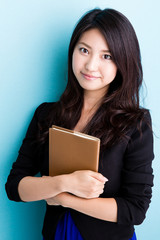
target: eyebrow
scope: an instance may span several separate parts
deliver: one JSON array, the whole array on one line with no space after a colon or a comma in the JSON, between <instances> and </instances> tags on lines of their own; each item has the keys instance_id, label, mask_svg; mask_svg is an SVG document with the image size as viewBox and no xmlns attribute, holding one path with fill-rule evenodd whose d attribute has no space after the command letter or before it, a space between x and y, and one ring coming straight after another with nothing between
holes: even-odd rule
<instances>
[{"instance_id":1,"label":"eyebrow","mask_svg":"<svg viewBox=\"0 0 160 240\"><path fill-rule=\"evenodd\" d=\"M91 49L91 47L87 44L83 42L79 42L79 44L83 44L84 45L88 48ZM101 50L101 52L105 52L110 53L110 50L106 49L107 50Z\"/></svg>"}]
</instances>

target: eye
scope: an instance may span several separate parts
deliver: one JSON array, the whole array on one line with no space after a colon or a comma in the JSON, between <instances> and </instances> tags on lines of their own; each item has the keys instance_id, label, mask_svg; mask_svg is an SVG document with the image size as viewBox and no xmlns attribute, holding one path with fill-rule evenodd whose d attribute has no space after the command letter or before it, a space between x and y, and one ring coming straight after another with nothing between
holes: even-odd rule
<instances>
[{"instance_id":1,"label":"eye","mask_svg":"<svg viewBox=\"0 0 160 240\"><path fill-rule=\"evenodd\" d=\"M103 58L107 60L112 60L112 56L108 54L104 54L106 55L103 55Z\"/></svg>"},{"instance_id":2,"label":"eye","mask_svg":"<svg viewBox=\"0 0 160 240\"><path fill-rule=\"evenodd\" d=\"M89 53L87 49L82 47L78 50L81 50L79 51L85 54L88 54Z\"/></svg>"}]
</instances>

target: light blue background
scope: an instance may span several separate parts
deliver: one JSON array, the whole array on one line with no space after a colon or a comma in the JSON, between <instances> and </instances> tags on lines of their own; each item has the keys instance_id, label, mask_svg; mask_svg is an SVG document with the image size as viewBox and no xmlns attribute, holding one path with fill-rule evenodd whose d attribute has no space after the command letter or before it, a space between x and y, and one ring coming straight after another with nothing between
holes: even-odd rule
<instances>
[{"instance_id":1,"label":"light blue background","mask_svg":"<svg viewBox=\"0 0 160 240\"><path fill-rule=\"evenodd\" d=\"M151 110L153 123L155 147L155 159L153 164L155 176L155 184L153 190L153 199L145 221L142 225L136 227L136 231L138 236L138 240L144 240L159 239L160 195L160 165L159 161L160 151L160 142L159 138L160 122L159 98L160 84L159 75L160 65L159 61L160 51L160 32L159 1L133 0L135 1L121 0L89 0L73 1L65 0L61 1L47 0L14 0L1 0L0 3L0 197L0 239L7 240L37 240L41 239L41 231L44 213L44 202L28 203L16 203L8 200L4 189L4 185L12 164L16 160L17 154L28 125L35 109L39 104L45 101L54 101L59 97L63 90L66 83L66 74L67 50L71 34L76 22L83 13L92 8L97 7L103 8L108 7L114 8L125 14L131 21L137 33L141 49L145 83L148 90L143 89L142 94L143 105Z\"/></svg>"}]
</instances>

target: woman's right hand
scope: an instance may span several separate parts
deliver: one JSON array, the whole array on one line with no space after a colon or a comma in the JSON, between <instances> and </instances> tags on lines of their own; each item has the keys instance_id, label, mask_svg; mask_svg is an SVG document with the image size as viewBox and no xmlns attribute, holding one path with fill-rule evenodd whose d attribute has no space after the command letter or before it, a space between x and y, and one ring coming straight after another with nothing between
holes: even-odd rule
<instances>
[{"instance_id":1,"label":"woman's right hand","mask_svg":"<svg viewBox=\"0 0 160 240\"><path fill-rule=\"evenodd\" d=\"M103 193L104 186L106 181L108 181L108 179L106 178L100 173L88 170L79 170L81 171L76 171L72 173L67 175L67 180L66 184L67 184L67 191L79 197L86 198L91 199L89 198L94 198L99 197L99 195Z\"/></svg>"}]
</instances>

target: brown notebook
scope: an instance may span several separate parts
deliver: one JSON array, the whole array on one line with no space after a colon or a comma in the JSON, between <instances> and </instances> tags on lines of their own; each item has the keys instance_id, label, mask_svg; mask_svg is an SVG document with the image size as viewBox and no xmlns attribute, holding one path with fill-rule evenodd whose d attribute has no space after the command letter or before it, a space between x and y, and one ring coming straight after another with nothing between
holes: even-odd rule
<instances>
[{"instance_id":1,"label":"brown notebook","mask_svg":"<svg viewBox=\"0 0 160 240\"><path fill-rule=\"evenodd\" d=\"M53 125L49 130L49 175L52 176L71 173L77 170L89 170L98 171L99 158L100 144L100 139L86 134L81 133L76 131L70 130Z\"/></svg>"}]
</instances>

